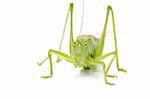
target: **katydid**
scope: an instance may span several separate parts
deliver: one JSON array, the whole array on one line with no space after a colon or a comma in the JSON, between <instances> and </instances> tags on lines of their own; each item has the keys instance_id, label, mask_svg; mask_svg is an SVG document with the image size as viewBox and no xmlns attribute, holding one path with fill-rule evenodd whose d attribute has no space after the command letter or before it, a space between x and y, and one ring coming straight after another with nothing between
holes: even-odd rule
<instances>
[{"instance_id":1,"label":"katydid","mask_svg":"<svg viewBox=\"0 0 150 99\"><path fill-rule=\"evenodd\" d=\"M116 60L116 67L118 71L127 72L126 70L119 67L118 49L117 45L116 32L114 16L113 10L111 6L107 6L107 9L106 18L103 30L101 35L100 38L98 38L92 35L79 35L76 40L74 40L73 35L73 3L70 3L70 6L67 15L64 28L62 37L59 49L59 51L58 51L51 49L48 52L48 57L47 57L42 61L38 63L38 65L42 65L45 61L49 59L50 63L50 71L49 75L45 76L40 76L43 78L48 78L52 77L53 73L52 56L54 54L56 54L58 57L57 63L58 62L62 59L63 59L71 63L76 67L80 67L84 69L89 69L94 68L99 65L103 67L104 77L105 84L114 85L114 83L110 83L107 79L107 77L109 77L113 78L117 77L116 75L112 75L108 74L108 72L114 60ZM103 54L105 40L106 36L106 32L109 15L111 13L112 22L113 28L114 37L115 51L110 52L105 54ZM60 51L63 39L68 17L70 17L70 43L69 48L70 54L68 55ZM106 66L104 62L102 60L110 56L113 56L109 63L107 67Z\"/></svg>"}]
</instances>

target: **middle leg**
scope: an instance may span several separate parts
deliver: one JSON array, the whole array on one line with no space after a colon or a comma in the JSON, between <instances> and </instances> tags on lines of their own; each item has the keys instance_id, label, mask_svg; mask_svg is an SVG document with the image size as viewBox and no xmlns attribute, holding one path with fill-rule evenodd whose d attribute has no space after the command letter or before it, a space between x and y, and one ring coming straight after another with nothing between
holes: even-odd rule
<instances>
[{"instance_id":1,"label":"middle leg","mask_svg":"<svg viewBox=\"0 0 150 99\"><path fill-rule=\"evenodd\" d=\"M58 51L50 49L48 52L48 55L50 63L50 71L49 75L45 76L40 76L43 78L48 78L52 77L53 73L53 69L52 60L52 54L55 54L65 60L71 63L73 62L73 59L69 56L68 55Z\"/></svg>"},{"instance_id":2,"label":"middle leg","mask_svg":"<svg viewBox=\"0 0 150 99\"><path fill-rule=\"evenodd\" d=\"M108 82L107 77L106 70L106 66L104 62L96 60L93 60L89 62L94 65L102 65L104 74L104 79L105 83L110 85L114 85L114 83L112 83Z\"/></svg>"}]
</instances>

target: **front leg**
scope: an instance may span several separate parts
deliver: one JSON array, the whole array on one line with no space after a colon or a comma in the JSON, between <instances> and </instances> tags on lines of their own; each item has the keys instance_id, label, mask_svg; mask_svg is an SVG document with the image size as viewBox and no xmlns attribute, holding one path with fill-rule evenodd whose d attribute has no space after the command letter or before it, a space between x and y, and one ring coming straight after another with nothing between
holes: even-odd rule
<instances>
[{"instance_id":1,"label":"front leg","mask_svg":"<svg viewBox=\"0 0 150 99\"><path fill-rule=\"evenodd\" d=\"M108 76L106 72L106 67L105 63L97 60L93 60L88 63L91 63L93 65L102 65L104 74L104 78L105 84L112 85L116 85L113 83L108 82L107 78Z\"/></svg>"},{"instance_id":2,"label":"front leg","mask_svg":"<svg viewBox=\"0 0 150 99\"><path fill-rule=\"evenodd\" d=\"M72 63L73 59L69 56L68 55L58 51L50 49L48 52L48 56L50 63L50 71L49 75L45 76L40 76L43 78L48 78L52 77L53 73L53 69L52 60L52 54L56 54L59 58L60 57L65 60Z\"/></svg>"}]
</instances>

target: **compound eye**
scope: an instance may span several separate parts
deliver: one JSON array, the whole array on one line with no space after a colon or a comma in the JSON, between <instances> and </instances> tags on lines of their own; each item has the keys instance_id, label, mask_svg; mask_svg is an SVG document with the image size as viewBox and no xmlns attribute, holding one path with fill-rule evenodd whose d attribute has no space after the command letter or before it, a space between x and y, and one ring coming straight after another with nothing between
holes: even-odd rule
<instances>
[{"instance_id":1,"label":"compound eye","mask_svg":"<svg viewBox=\"0 0 150 99\"><path fill-rule=\"evenodd\" d=\"M87 42L85 42L83 43L84 47L87 47Z\"/></svg>"},{"instance_id":2,"label":"compound eye","mask_svg":"<svg viewBox=\"0 0 150 99\"><path fill-rule=\"evenodd\" d=\"M92 53L90 56L93 57Z\"/></svg>"},{"instance_id":3,"label":"compound eye","mask_svg":"<svg viewBox=\"0 0 150 99\"><path fill-rule=\"evenodd\" d=\"M74 48L76 46L76 42L74 42L73 45Z\"/></svg>"}]
</instances>

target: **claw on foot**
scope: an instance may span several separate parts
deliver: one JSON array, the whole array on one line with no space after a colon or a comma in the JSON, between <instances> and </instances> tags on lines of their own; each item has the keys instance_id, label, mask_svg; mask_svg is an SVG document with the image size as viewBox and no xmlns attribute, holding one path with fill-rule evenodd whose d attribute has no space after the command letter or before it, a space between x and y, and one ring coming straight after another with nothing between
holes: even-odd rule
<instances>
[{"instance_id":1,"label":"claw on foot","mask_svg":"<svg viewBox=\"0 0 150 99\"><path fill-rule=\"evenodd\" d=\"M127 72L127 70L120 68L119 67L118 71L121 71L125 73Z\"/></svg>"},{"instance_id":2,"label":"claw on foot","mask_svg":"<svg viewBox=\"0 0 150 99\"><path fill-rule=\"evenodd\" d=\"M47 76L42 76L40 77L45 79L46 78L51 78L52 76L53 75L49 75Z\"/></svg>"},{"instance_id":3,"label":"claw on foot","mask_svg":"<svg viewBox=\"0 0 150 99\"><path fill-rule=\"evenodd\" d=\"M115 83L112 83L106 82L106 84L111 85L115 85Z\"/></svg>"},{"instance_id":4,"label":"claw on foot","mask_svg":"<svg viewBox=\"0 0 150 99\"><path fill-rule=\"evenodd\" d=\"M41 63L37 62L37 65L39 66L43 65Z\"/></svg>"},{"instance_id":5,"label":"claw on foot","mask_svg":"<svg viewBox=\"0 0 150 99\"><path fill-rule=\"evenodd\" d=\"M115 78L119 78L115 75L107 75L107 77Z\"/></svg>"},{"instance_id":6,"label":"claw on foot","mask_svg":"<svg viewBox=\"0 0 150 99\"><path fill-rule=\"evenodd\" d=\"M61 61L61 60L63 60L58 57L56 61L57 63Z\"/></svg>"}]
</instances>

